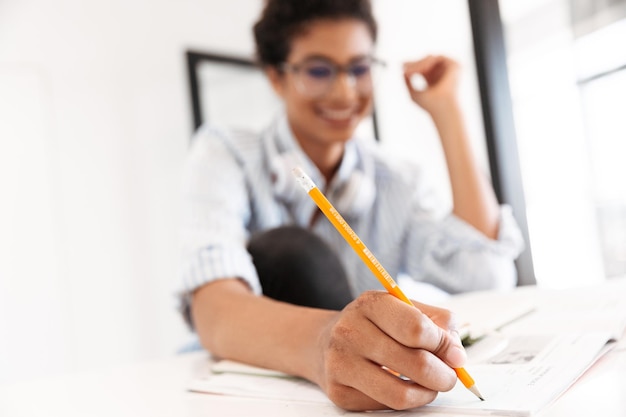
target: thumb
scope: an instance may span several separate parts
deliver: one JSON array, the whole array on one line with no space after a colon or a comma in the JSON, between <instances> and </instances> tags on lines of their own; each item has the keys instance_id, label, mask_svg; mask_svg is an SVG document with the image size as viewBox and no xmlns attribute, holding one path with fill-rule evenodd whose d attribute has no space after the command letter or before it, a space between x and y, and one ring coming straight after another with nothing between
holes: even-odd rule
<instances>
[{"instance_id":1,"label":"thumb","mask_svg":"<svg viewBox=\"0 0 626 417\"><path fill-rule=\"evenodd\" d=\"M441 341L437 351L433 352L434 353L452 368L458 368L463 367L467 359L466 351L462 345L460 337L457 331L454 330L448 331L441 329Z\"/></svg>"}]
</instances>

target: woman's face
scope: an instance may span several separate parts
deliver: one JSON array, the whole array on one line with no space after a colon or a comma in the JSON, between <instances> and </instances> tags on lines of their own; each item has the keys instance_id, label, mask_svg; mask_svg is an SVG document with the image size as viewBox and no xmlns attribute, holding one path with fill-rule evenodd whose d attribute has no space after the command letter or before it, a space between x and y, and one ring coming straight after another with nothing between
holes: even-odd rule
<instances>
[{"instance_id":1,"label":"woman's face","mask_svg":"<svg viewBox=\"0 0 626 417\"><path fill-rule=\"evenodd\" d=\"M367 26L362 21L351 19L341 20L321 20L313 22L303 34L293 39L290 52L283 72L274 74L271 78L277 92L283 99L291 128L304 149L321 148L344 143L351 138L359 122L371 112L372 102L370 59L373 53L373 41Z\"/></svg>"}]
</instances>

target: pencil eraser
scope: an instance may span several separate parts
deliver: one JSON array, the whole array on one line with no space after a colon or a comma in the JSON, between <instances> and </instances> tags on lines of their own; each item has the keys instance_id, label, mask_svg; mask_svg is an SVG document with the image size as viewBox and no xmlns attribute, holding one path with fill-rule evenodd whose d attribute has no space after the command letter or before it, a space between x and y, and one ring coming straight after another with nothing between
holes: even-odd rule
<instances>
[{"instance_id":1,"label":"pencil eraser","mask_svg":"<svg viewBox=\"0 0 626 417\"><path fill-rule=\"evenodd\" d=\"M298 182L307 193L311 190L316 187L316 186L312 180L300 167L295 167L292 171Z\"/></svg>"}]
</instances>

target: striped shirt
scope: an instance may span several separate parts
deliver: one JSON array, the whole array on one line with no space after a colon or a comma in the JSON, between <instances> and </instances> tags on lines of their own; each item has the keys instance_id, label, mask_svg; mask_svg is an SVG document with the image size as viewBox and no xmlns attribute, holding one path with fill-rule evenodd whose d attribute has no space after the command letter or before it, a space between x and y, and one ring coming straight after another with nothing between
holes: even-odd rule
<instances>
[{"instance_id":1,"label":"striped shirt","mask_svg":"<svg viewBox=\"0 0 626 417\"><path fill-rule=\"evenodd\" d=\"M338 172L329 184L296 142L283 114L262 134L239 133L203 126L195 135L183 175L183 200L181 286L180 291L183 311L189 311L189 296L193 290L213 280L234 277L242 278L257 295L263 292L246 245L251 234L284 225L297 225L311 230L330 245L342 261L354 296L366 290L382 288L378 281L332 225L322 215L311 225L311 219L317 207L297 183L291 173L291 167L302 166L393 278L403 273L415 280L431 284L451 293L474 290L513 287L517 281L514 260L524 247L521 234L508 206L501 206L499 234L496 240L489 239L470 225L452 214L439 219L424 207L424 188L419 168L406 162L392 161L381 153L374 144L356 139L348 141Z\"/></svg>"}]
</instances>

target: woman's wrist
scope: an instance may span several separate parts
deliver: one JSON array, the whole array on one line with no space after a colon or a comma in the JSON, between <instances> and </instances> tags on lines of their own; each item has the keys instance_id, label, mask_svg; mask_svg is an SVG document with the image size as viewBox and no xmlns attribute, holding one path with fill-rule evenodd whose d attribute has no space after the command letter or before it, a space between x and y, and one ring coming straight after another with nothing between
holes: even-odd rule
<instances>
[{"instance_id":1,"label":"woman's wrist","mask_svg":"<svg viewBox=\"0 0 626 417\"><path fill-rule=\"evenodd\" d=\"M324 310L311 324L309 333L310 338L304 346L303 352L302 363L306 365L302 371L302 377L316 384L325 390L325 352L328 342L329 330L337 319L339 312Z\"/></svg>"},{"instance_id":2,"label":"woman's wrist","mask_svg":"<svg viewBox=\"0 0 626 417\"><path fill-rule=\"evenodd\" d=\"M459 102L456 96L451 96L449 97L441 98L435 101L426 109L436 125L446 123L452 118L460 117L461 111Z\"/></svg>"}]
</instances>

